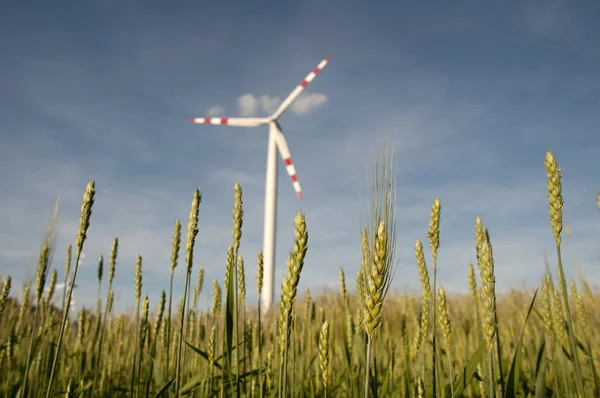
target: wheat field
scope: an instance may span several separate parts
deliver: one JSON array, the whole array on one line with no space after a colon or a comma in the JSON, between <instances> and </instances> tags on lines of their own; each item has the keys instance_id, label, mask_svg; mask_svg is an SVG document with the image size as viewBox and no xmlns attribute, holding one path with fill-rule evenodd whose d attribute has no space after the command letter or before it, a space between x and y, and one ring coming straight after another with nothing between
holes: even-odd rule
<instances>
[{"instance_id":1,"label":"wheat field","mask_svg":"<svg viewBox=\"0 0 600 398\"><path fill-rule=\"evenodd\" d=\"M339 290L312 297L310 291L297 292L308 249L310 228L301 212L297 214L280 297L266 314L259 311L261 303L246 300L247 289L255 289L259 298L263 283L262 252L253 259L244 259L238 252L243 240L243 190L237 182L234 186L232 240L224 255L226 262L222 280L204 281L204 270L194 265L194 246L198 228L198 215L202 208L200 190L193 192L187 229L178 219L173 228L170 283L161 293L159 302L151 303L143 294L143 258L138 256L134 272L135 312L132 316L113 313L113 280L118 262L118 237L97 267L98 301L96 308L83 308L72 318L68 309L88 228L92 225L96 182L90 181L84 191L78 228L73 245L66 247L65 269L59 281L57 269L49 270L49 256L54 250L54 228L48 228L40 251L35 281L24 283L18 302L11 294L16 289L10 276L3 276L0 294L0 397L173 397L177 396L210 397L600 397L599 370L600 316L598 296L584 279L566 281L561 256L561 243L563 202L560 169L552 152L547 152L543 163L547 174L549 227L554 232L556 269L547 269L537 289L514 289L503 295L496 294L493 243L482 218L473 219L473 243L477 253L477 264L464 264L464 278L468 279L471 294L462 295L446 292L437 276L437 257L441 246L442 199L432 198L428 242L414 242L414 265L420 276L421 294L401 294L388 290L396 273L395 186L391 155L385 151L370 177L368 222L361 231L362 253L355 266L339 270ZM206 311L198 309L198 296L212 288L212 307ZM51 305L57 283L66 282L59 306ZM173 300L173 284L182 284L185 292L178 303ZM257 266L257 281L246 281L244 268ZM186 267L183 280L174 279L175 267ZM179 259L180 247L186 255Z\"/></svg>"}]
</instances>

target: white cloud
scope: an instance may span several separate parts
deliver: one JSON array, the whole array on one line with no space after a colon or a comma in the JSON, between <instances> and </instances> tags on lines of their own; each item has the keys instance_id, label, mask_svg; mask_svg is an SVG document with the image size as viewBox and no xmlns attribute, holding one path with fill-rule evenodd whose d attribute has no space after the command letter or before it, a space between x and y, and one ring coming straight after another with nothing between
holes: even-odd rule
<instances>
[{"instance_id":1,"label":"white cloud","mask_svg":"<svg viewBox=\"0 0 600 398\"><path fill-rule=\"evenodd\" d=\"M268 95L264 95L260 97L260 103L262 110L268 113L268 114L272 114L276 111L279 106L282 100L278 97L272 97Z\"/></svg>"},{"instance_id":2,"label":"white cloud","mask_svg":"<svg viewBox=\"0 0 600 398\"><path fill-rule=\"evenodd\" d=\"M224 109L221 107L217 105L216 105L207 110L207 115L211 117L215 117L220 115L223 113Z\"/></svg>"},{"instance_id":3,"label":"white cloud","mask_svg":"<svg viewBox=\"0 0 600 398\"><path fill-rule=\"evenodd\" d=\"M238 97L237 101L240 115L246 117L255 116L259 108L259 102L256 97L252 94L249 93Z\"/></svg>"},{"instance_id":4,"label":"white cloud","mask_svg":"<svg viewBox=\"0 0 600 398\"><path fill-rule=\"evenodd\" d=\"M258 116L259 111L269 115L274 113L282 102L281 98L277 96L264 95L257 97L250 93L238 97L237 101L240 115L245 117L254 116ZM306 114L312 110L321 106L327 102L327 95L320 93L302 93L290 106L289 111L295 114L300 115Z\"/></svg>"},{"instance_id":5,"label":"white cloud","mask_svg":"<svg viewBox=\"0 0 600 398\"><path fill-rule=\"evenodd\" d=\"M290 110L294 113L300 115L305 114L309 112L314 109L319 107L326 103L327 99L327 95L320 93L309 93L298 97L291 106Z\"/></svg>"}]
</instances>

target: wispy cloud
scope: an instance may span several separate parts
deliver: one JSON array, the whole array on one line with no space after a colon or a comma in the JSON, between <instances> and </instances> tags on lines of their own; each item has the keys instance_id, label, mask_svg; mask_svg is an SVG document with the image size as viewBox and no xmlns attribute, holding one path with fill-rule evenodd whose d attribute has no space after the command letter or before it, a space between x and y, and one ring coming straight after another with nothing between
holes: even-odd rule
<instances>
[{"instance_id":1,"label":"wispy cloud","mask_svg":"<svg viewBox=\"0 0 600 398\"><path fill-rule=\"evenodd\" d=\"M281 99L278 97L273 97L266 95L262 95L259 100L261 109L265 112L269 114L273 114L277 109L281 103Z\"/></svg>"},{"instance_id":2,"label":"wispy cloud","mask_svg":"<svg viewBox=\"0 0 600 398\"><path fill-rule=\"evenodd\" d=\"M264 95L257 97L249 93L238 97L237 102L240 116L258 116L264 114L273 114L278 108L282 101L279 97ZM297 115L303 115L323 105L327 102L327 95L320 93L307 93L303 92L292 104L288 111Z\"/></svg>"},{"instance_id":3,"label":"wispy cloud","mask_svg":"<svg viewBox=\"0 0 600 398\"><path fill-rule=\"evenodd\" d=\"M237 98L237 102L239 110L240 115L246 117L255 116L260 108L260 103L258 99L252 94L247 93Z\"/></svg>"},{"instance_id":4,"label":"wispy cloud","mask_svg":"<svg viewBox=\"0 0 600 398\"><path fill-rule=\"evenodd\" d=\"M224 111L224 110L222 107L218 106L214 106L207 110L207 115L211 117L221 116Z\"/></svg>"},{"instance_id":5,"label":"wispy cloud","mask_svg":"<svg viewBox=\"0 0 600 398\"><path fill-rule=\"evenodd\" d=\"M327 102L327 95L320 93L313 93L315 92L302 95L293 103L290 109L295 113L300 115L305 114L316 108L317 108L323 105Z\"/></svg>"}]
</instances>

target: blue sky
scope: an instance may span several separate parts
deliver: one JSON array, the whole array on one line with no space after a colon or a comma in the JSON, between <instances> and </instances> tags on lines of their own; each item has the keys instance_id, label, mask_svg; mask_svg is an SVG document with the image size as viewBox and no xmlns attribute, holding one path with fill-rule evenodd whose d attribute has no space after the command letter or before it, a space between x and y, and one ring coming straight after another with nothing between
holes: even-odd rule
<instances>
[{"instance_id":1,"label":"blue sky","mask_svg":"<svg viewBox=\"0 0 600 398\"><path fill-rule=\"evenodd\" d=\"M262 248L262 232L267 130L189 124L188 117L235 116L248 112L248 98L256 100L258 115L283 98L329 53L332 61L307 88L302 103L280 118L305 195L299 203L280 160L276 292L278 296L287 253L292 247L293 213L305 211L311 240L299 289L338 288L338 267L343 266L352 291L360 258L359 231L366 209L365 192L373 155L387 135L393 146L397 163L397 220L399 267L392 286L398 290L419 288L413 249L417 237L425 241L431 204L437 195L442 199L442 216L439 279L448 291L467 291L467 263L475 261L473 242L474 220L478 214L489 228L494 246L498 290L537 285L544 270L544 252L555 262L552 233L549 223L543 163L546 150L553 150L564 173L565 220L573 235L564 239L564 258L570 276L579 269L591 283L600 282L600 215L595 203L599 187L600 153L600 27L600 5L590 2L545 1L411 5L393 1L368 6L363 2L225 2L203 5L196 1L113 1L59 2L36 5L12 2L0 12L0 203L0 274L13 276L16 291L33 271L46 217L60 194L59 232L53 266L62 274L66 244L74 242L82 193L88 180L96 179L97 197L76 292L77 303L93 305L96 292L96 258L107 255L115 235L121 241L115 283L118 310L133 308L133 269L137 253L143 255L143 289L155 304L161 289L168 289L170 247L174 220L180 218L185 227L194 188L202 190L202 200L193 279L200 264L207 270L201 302L209 302L212 279L223 279L226 251L231 239L233 185L239 179L244 191L245 216L241 252L246 262L248 298L255 301L256 251ZM183 293L183 266L179 264L175 294Z\"/></svg>"}]
</instances>

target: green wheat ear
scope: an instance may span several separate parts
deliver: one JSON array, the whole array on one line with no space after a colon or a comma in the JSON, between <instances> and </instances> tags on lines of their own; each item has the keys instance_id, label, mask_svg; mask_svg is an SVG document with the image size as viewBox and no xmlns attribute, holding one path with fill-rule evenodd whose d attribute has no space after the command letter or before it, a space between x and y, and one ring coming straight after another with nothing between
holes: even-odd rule
<instances>
[{"instance_id":1,"label":"green wheat ear","mask_svg":"<svg viewBox=\"0 0 600 398\"><path fill-rule=\"evenodd\" d=\"M490 243L484 242L481 247L481 267L480 271L482 284L481 291L482 317L484 325L484 331L489 351L493 349L494 341L493 339L496 328L495 287L494 265Z\"/></svg>"},{"instance_id":2,"label":"green wheat ear","mask_svg":"<svg viewBox=\"0 0 600 398\"><path fill-rule=\"evenodd\" d=\"M112 283L114 279L116 267L116 263L118 251L118 238L115 238L113 242L109 256L109 284L113 285L112 284Z\"/></svg>"},{"instance_id":3,"label":"green wheat ear","mask_svg":"<svg viewBox=\"0 0 600 398\"><path fill-rule=\"evenodd\" d=\"M175 223L172 241L171 262L171 274L173 274L178 264L179 253L181 241L181 224L178 218Z\"/></svg>"},{"instance_id":4,"label":"green wheat ear","mask_svg":"<svg viewBox=\"0 0 600 398\"><path fill-rule=\"evenodd\" d=\"M262 251L259 250L257 254L257 275L256 277L257 285L256 284L259 300L260 298L263 286L264 270L264 264Z\"/></svg>"},{"instance_id":5,"label":"green wheat ear","mask_svg":"<svg viewBox=\"0 0 600 398\"><path fill-rule=\"evenodd\" d=\"M372 265L367 279L368 285L366 292L365 331L372 340L375 331L381 324L381 316L383 303L388 291L392 278L392 271L391 267L392 263L388 257L390 253L388 253L388 232L384 221L380 221L378 229L375 238L372 255Z\"/></svg>"},{"instance_id":6,"label":"green wheat ear","mask_svg":"<svg viewBox=\"0 0 600 398\"><path fill-rule=\"evenodd\" d=\"M74 287L79 266L79 262L84 243L87 237L87 231L89 227L95 195L95 181L88 181L83 197L81 208L81 213L79 221L79 225L76 237L76 260L75 267L71 281L68 287L69 292L65 295L67 307L71 299L72 295L72 291ZM51 366L49 379L46 391L46 398L49 398L52 392L56 371L61 350L65 327L67 323L68 311L66 306L63 312L63 318L61 324L53 361ZM64 287L66 291L67 286Z\"/></svg>"},{"instance_id":7,"label":"green wheat ear","mask_svg":"<svg viewBox=\"0 0 600 398\"><path fill-rule=\"evenodd\" d=\"M289 346L289 338L291 334L290 324L297 292L301 272L303 268L308 245L308 234L304 214L300 213L295 215L294 238L294 242L293 251L288 254L287 271L281 286L279 337L280 359L280 364L283 364L285 351Z\"/></svg>"},{"instance_id":8,"label":"green wheat ear","mask_svg":"<svg viewBox=\"0 0 600 398\"><path fill-rule=\"evenodd\" d=\"M556 159L551 151L547 151L545 158L545 167L547 176L548 200L548 204L549 213L556 243L558 266L558 285L567 326L568 342L572 357L575 373L575 384L577 393L581 394L585 391L583 378L576 341L574 333L571 313L569 309L569 302L566 281L562 262L561 247L561 232L563 228L563 210L564 200L562 194L561 172Z\"/></svg>"},{"instance_id":9,"label":"green wheat ear","mask_svg":"<svg viewBox=\"0 0 600 398\"><path fill-rule=\"evenodd\" d=\"M188 286L193 266L193 256L194 246L198 232L198 224L199 206L201 202L201 195L199 189L195 189L190 209L188 223L188 227L186 239L186 248L185 252L186 270L183 296L181 297L180 314L180 319L178 333L178 339L176 359L175 390L175 394L178 396L180 389L183 342L183 338L185 333L184 328L186 316L185 306L188 295Z\"/></svg>"},{"instance_id":10,"label":"green wheat ear","mask_svg":"<svg viewBox=\"0 0 600 398\"><path fill-rule=\"evenodd\" d=\"M148 326L149 326L148 320L149 316L149 300L147 295L145 295L145 296L142 303L142 314L140 323L141 325L140 341L139 342L140 346L144 346L143 345L146 339Z\"/></svg>"},{"instance_id":11,"label":"green wheat ear","mask_svg":"<svg viewBox=\"0 0 600 398\"><path fill-rule=\"evenodd\" d=\"M421 315L419 321L419 328L415 337L414 350L414 356L418 352L424 339L427 337L429 326L429 320L431 297L431 287L429 275L424 255L423 247L421 241L417 239L415 245L415 254L422 290L422 306Z\"/></svg>"},{"instance_id":12,"label":"green wheat ear","mask_svg":"<svg viewBox=\"0 0 600 398\"><path fill-rule=\"evenodd\" d=\"M90 181L87 186L85 190L81 207L81 213L78 232L77 231L76 244L76 258L79 259L82 251L84 242L87 237L87 231L89 228L92 209L95 199L95 181Z\"/></svg>"},{"instance_id":13,"label":"green wheat ear","mask_svg":"<svg viewBox=\"0 0 600 398\"><path fill-rule=\"evenodd\" d=\"M425 387L423 379L419 376L417 379L417 396L420 398L424 398L425 396Z\"/></svg>"},{"instance_id":14,"label":"green wheat ear","mask_svg":"<svg viewBox=\"0 0 600 398\"><path fill-rule=\"evenodd\" d=\"M234 202L233 223L232 232L234 245L233 249L235 254L237 255L240 245L241 238L242 234L243 214L243 209L242 190L240 184L236 181L234 188Z\"/></svg>"},{"instance_id":15,"label":"green wheat ear","mask_svg":"<svg viewBox=\"0 0 600 398\"><path fill-rule=\"evenodd\" d=\"M287 380L288 349L291 341L293 326L295 304L301 272L304 266L304 261L308 247L308 235L304 213L297 213L294 219L294 239L293 250L289 253L287 263L287 271L282 282L281 289L281 295L279 307L278 338L280 371L279 374L279 394L286 394Z\"/></svg>"},{"instance_id":16,"label":"green wheat ear","mask_svg":"<svg viewBox=\"0 0 600 398\"><path fill-rule=\"evenodd\" d=\"M134 283L135 295L137 306L139 306L141 300L142 282L142 257L138 254L136 261L136 263L134 269Z\"/></svg>"},{"instance_id":17,"label":"green wheat ear","mask_svg":"<svg viewBox=\"0 0 600 398\"><path fill-rule=\"evenodd\" d=\"M200 192L197 188L194 193L191 207L189 216L188 229L186 241L186 262L188 275L190 273L193 265L193 250L198 232L198 221L199 207L201 200L201 196Z\"/></svg>"},{"instance_id":18,"label":"green wheat ear","mask_svg":"<svg viewBox=\"0 0 600 398\"><path fill-rule=\"evenodd\" d=\"M237 270L238 292L238 302L239 307L243 307L245 302L246 292L245 282L245 278L244 261L242 256L238 254L237 261Z\"/></svg>"},{"instance_id":19,"label":"green wheat ear","mask_svg":"<svg viewBox=\"0 0 600 398\"><path fill-rule=\"evenodd\" d=\"M204 269L201 265L199 268L196 285L193 292L193 297L194 309L196 309L198 299L202 291L204 280Z\"/></svg>"},{"instance_id":20,"label":"green wheat ear","mask_svg":"<svg viewBox=\"0 0 600 398\"><path fill-rule=\"evenodd\" d=\"M447 347L449 350L452 346L452 328L447 301L445 291L441 285L438 289L439 313L439 320L446 342Z\"/></svg>"},{"instance_id":21,"label":"green wheat ear","mask_svg":"<svg viewBox=\"0 0 600 398\"><path fill-rule=\"evenodd\" d=\"M57 271L54 269L51 274L47 297L46 300L47 304L49 305L52 298L55 292L56 285L58 274L57 276Z\"/></svg>"},{"instance_id":22,"label":"green wheat ear","mask_svg":"<svg viewBox=\"0 0 600 398\"><path fill-rule=\"evenodd\" d=\"M12 282L12 278L8 275L3 285L2 292L0 296L0 320L2 317L2 313L3 313L7 303L9 294L11 289Z\"/></svg>"},{"instance_id":23,"label":"green wheat ear","mask_svg":"<svg viewBox=\"0 0 600 398\"><path fill-rule=\"evenodd\" d=\"M345 274L343 268L344 267L340 267L339 272L340 288L340 292L345 305L349 308L349 300L345 279Z\"/></svg>"},{"instance_id":24,"label":"green wheat ear","mask_svg":"<svg viewBox=\"0 0 600 398\"><path fill-rule=\"evenodd\" d=\"M553 333L552 301L553 295L552 291L553 289L551 278L549 274L545 273L542 279L542 309L541 313L543 321L544 330L548 339L552 337Z\"/></svg>"},{"instance_id":25,"label":"green wheat ear","mask_svg":"<svg viewBox=\"0 0 600 398\"><path fill-rule=\"evenodd\" d=\"M323 384L325 390L327 389L328 381L329 352L329 322L325 321L322 326L319 338L319 357L320 367Z\"/></svg>"},{"instance_id":26,"label":"green wheat ear","mask_svg":"<svg viewBox=\"0 0 600 398\"><path fill-rule=\"evenodd\" d=\"M562 214L564 201L562 193L561 173L556 160L551 151L548 151L545 160L545 166L548 179L547 184L548 188L549 212L551 220L551 225L554 231L554 235L557 245L560 245L561 241L560 235L563 227Z\"/></svg>"},{"instance_id":27,"label":"green wheat ear","mask_svg":"<svg viewBox=\"0 0 600 398\"><path fill-rule=\"evenodd\" d=\"M432 255L433 265L434 269L437 268L437 258L440 241L440 222L441 204L440 199L436 197L432 206L428 235L430 242L430 246ZM436 288L434 285L434 289Z\"/></svg>"},{"instance_id":28,"label":"green wheat ear","mask_svg":"<svg viewBox=\"0 0 600 398\"><path fill-rule=\"evenodd\" d=\"M212 291L212 313L215 318L216 318L220 315L221 309L221 289L217 280L213 280Z\"/></svg>"},{"instance_id":29,"label":"green wheat ear","mask_svg":"<svg viewBox=\"0 0 600 398\"><path fill-rule=\"evenodd\" d=\"M576 310L580 326L585 336L590 336L589 324L589 320L587 314L583 300L583 298L577 289L576 285L574 281L570 281L569 285L573 299L575 303Z\"/></svg>"}]
</instances>

